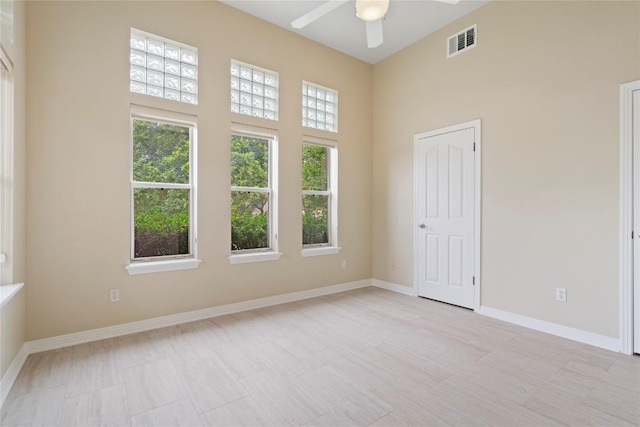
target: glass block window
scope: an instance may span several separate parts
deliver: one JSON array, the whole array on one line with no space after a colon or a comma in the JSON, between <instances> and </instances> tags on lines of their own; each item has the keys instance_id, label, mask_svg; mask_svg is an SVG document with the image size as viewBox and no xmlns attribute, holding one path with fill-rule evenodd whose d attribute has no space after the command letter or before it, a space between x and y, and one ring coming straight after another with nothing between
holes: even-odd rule
<instances>
[{"instance_id":1,"label":"glass block window","mask_svg":"<svg viewBox=\"0 0 640 427\"><path fill-rule=\"evenodd\" d=\"M130 92L139 93L197 105L198 52L196 48L136 30L132 29L130 40Z\"/></svg>"},{"instance_id":2,"label":"glass block window","mask_svg":"<svg viewBox=\"0 0 640 427\"><path fill-rule=\"evenodd\" d=\"M336 132L338 131L338 95L337 91L307 82L303 81L302 92L302 125L306 127Z\"/></svg>"},{"instance_id":3,"label":"glass block window","mask_svg":"<svg viewBox=\"0 0 640 427\"><path fill-rule=\"evenodd\" d=\"M231 112L242 114L273 120L278 120L278 73L246 64L233 60L231 64Z\"/></svg>"}]
</instances>

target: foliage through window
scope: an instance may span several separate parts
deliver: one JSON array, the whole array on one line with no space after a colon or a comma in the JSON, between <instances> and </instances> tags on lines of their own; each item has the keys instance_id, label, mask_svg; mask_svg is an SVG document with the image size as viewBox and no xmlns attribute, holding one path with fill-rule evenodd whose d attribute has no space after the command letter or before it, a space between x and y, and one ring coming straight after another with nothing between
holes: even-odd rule
<instances>
[{"instance_id":1,"label":"foliage through window","mask_svg":"<svg viewBox=\"0 0 640 427\"><path fill-rule=\"evenodd\" d=\"M273 203L273 180L271 174L271 149L272 139L239 135L232 135L231 142L231 251L264 250L273 249L272 207Z\"/></svg>"},{"instance_id":2,"label":"foliage through window","mask_svg":"<svg viewBox=\"0 0 640 427\"><path fill-rule=\"evenodd\" d=\"M161 257L181 257L193 254L192 235L192 219L193 193L191 152L194 141L194 126L183 125L146 118L138 118L134 116L132 120L133 160L132 186L133 208L133 259L145 259Z\"/></svg>"},{"instance_id":3,"label":"foliage through window","mask_svg":"<svg viewBox=\"0 0 640 427\"><path fill-rule=\"evenodd\" d=\"M338 132L338 95L337 91L317 85L304 81L302 87L302 125L306 127L335 132Z\"/></svg>"},{"instance_id":4,"label":"foliage through window","mask_svg":"<svg viewBox=\"0 0 640 427\"><path fill-rule=\"evenodd\" d=\"M198 49L132 29L130 39L130 91L192 104L198 104L197 95Z\"/></svg>"},{"instance_id":5,"label":"foliage through window","mask_svg":"<svg viewBox=\"0 0 640 427\"><path fill-rule=\"evenodd\" d=\"M302 229L303 245L336 245L332 222L335 222L335 197L332 190L336 180L334 174L335 168L332 168L332 161L335 162L335 148L321 145L309 144L303 144L302 149Z\"/></svg>"}]
</instances>

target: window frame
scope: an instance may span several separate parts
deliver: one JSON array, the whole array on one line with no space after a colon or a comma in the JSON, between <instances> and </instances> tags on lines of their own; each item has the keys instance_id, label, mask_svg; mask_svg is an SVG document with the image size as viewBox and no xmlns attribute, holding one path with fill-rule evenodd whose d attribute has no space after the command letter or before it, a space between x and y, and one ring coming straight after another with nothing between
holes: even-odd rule
<instances>
[{"instance_id":1,"label":"window frame","mask_svg":"<svg viewBox=\"0 0 640 427\"><path fill-rule=\"evenodd\" d=\"M301 148L305 145L313 145L323 147L327 149L327 190L322 191L302 189L301 195L328 195L328 223L327 227L328 243L316 244L302 244L301 256L305 257L336 254L342 249L338 244L338 146L337 141L314 137L308 135L304 135L302 141ZM302 148L301 150L301 161L302 159Z\"/></svg>"},{"instance_id":2,"label":"window frame","mask_svg":"<svg viewBox=\"0 0 640 427\"><path fill-rule=\"evenodd\" d=\"M15 107L13 61L0 43L0 168L5 179L11 184L14 180L14 164L15 134L14 121ZM14 191L12 185L3 185L0 189L0 285L12 284L14 276L13 266L14 235L13 231L14 219Z\"/></svg>"},{"instance_id":3,"label":"window frame","mask_svg":"<svg viewBox=\"0 0 640 427\"><path fill-rule=\"evenodd\" d=\"M130 261L126 268L129 274L137 274L197 268L201 262L197 257L198 250L197 243L197 116L166 110L132 104L130 109L129 148L130 166L129 170L130 190ZM162 189L178 189L189 190L189 254L181 254L139 258L135 258L135 218L134 191L139 188ZM133 138L134 120L162 123L189 128L189 182L185 184L177 183L159 183L134 180L133 161L133 151L134 143Z\"/></svg>"},{"instance_id":4,"label":"window frame","mask_svg":"<svg viewBox=\"0 0 640 427\"><path fill-rule=\"evenodd\" d=\"M278 134L275 130L233 123L229 136L229 157L231 161L231 139L236 136L265 140L268 145L268 188L260 187L233 186L230 181L230 196L235 191L246 192L269 193L268 227L268 241L269 247L263 248L236 250L231 250L228 260L232 264L237 264L278 260L282 254L278 249ZM229 247L231 247L231 229L229 229ZM231 196L230 198L229 215L231 212ZM229 225L231 228L231 217L229 217Z\"/></svg>"}]
</instances>

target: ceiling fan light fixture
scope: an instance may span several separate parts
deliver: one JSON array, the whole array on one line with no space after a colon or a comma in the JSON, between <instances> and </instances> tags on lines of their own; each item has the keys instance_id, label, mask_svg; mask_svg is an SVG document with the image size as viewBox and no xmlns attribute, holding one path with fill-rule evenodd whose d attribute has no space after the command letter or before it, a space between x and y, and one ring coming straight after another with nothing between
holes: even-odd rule
<instances>
[{"instance_id":1,"label":"ceiling fan light fixture","mask_svg":"<svg viewBox=\"0 0 640 427\"><path fill-rule=\"evenodd\" d=\"M387 12L389 5L389 0L356 0L356 16L361 19L365 21L375 21L380 19L384 17Z\"/></svg>"}]
</instances>

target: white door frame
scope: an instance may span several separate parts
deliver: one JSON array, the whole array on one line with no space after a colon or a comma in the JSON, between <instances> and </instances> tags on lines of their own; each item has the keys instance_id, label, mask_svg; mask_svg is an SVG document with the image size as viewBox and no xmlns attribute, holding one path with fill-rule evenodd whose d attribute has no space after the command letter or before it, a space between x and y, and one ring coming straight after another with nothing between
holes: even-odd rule
<instances>
[{"instance_id":1,"label":"white door frame","mask_svg":"<svg viewBox=\"0 0 640 427\"><path fill-rule=\"evenodd\" d=\"M634 212L633 181L634 176L633 163L634 142L633 137L633 92L640 89L640 80L620 85L620 230L619 245L620 250L619 271L620 307L620 352L627 354L633 354L633 292L634 282L633 277L634 273L633 264L633 216ZM640 151L640 146L635 148Z\"/></svg>"},{"instance_id":2,"label":"white door frame","mask_svg":"<svg viewBox=\"0 0 640 427\"><path fill-rule=\"evenodd\" d=\"M474 129L474 157L475 161L474 192L474 274L475 281L474 292L474 311L480 311L481 263L480 265L481 257L481 119L467 122L414 135L414 209L413 218L414 270L414 295L418 294L419 274L417 226L418 224L418 193L419 189L417 159L417 148L419 140L426 138L471 128Z\"/></svg>"}]
</instances>

